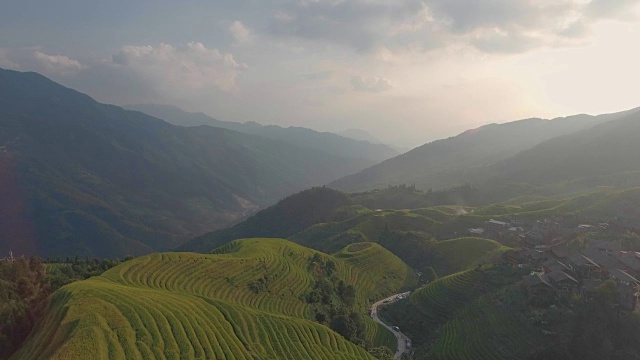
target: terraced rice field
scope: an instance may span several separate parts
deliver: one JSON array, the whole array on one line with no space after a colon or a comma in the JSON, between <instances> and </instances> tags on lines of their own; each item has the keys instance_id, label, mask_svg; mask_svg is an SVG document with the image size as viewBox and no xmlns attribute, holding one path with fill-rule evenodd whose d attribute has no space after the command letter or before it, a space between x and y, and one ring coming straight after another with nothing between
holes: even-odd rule
<instances>
[{"instance_id":1,"label":"terraced rice field","mask_svg":"<svg viewBox=\"0 0 640 360\"><path fill-rule=\"evenodd\" d=\"M480 280L482 276L482 272L477 270L468 270L442 278L428 285L415 293L410 297L410 301L425 317L429 318L430 322L437 323L446 322L452 315L463 307L471 300L478 296L481 290L481 285Z\"/></svg>"},{"instance_id":2,"label":"terraced rice field","mask_svg":"<svg viewBox=\"0 0 640 360\"><path fill-rule=\"evenodd\" d=\"M440 330L436 341L431 344L431 349L426 357L430 359L459 360L467 359L472 360L503 360L528 358L535 351L543 348L545 344L543 337L540 332L528 325L527 320L520 314L500 307L485 300L481 300L466 307L450 321L445 324Z\"/></svg>"},{"instance_id":3,"label":"terraced rice field","mask_svg":"<svg viewBox=\"0 0 640 360\"><path fill-rule=\"evenodd\" d=\"M96 359L310 359L367 359L372 357L363 349L349 342L328 328L312 321L304 296L311 287L313 278L307 269L308 259L317 252L284 240L274 239L248 239L231 242L209 255L186 253L166 253L149 255L129 261L106 272L101 276L65 286L52 296L44 317L20 351L14 355L13 359L73 359L95 354ZM358 289L357 308L364 313L370 298L377 299L401 288L412 275L405 264L380 246L373 244L351 252L347 249L334 257L324 254L320 255L335 262L339 276ZM367 334L371 342L378 346L390 343L387 334L373 322L367 325ZM383 287L376 286L376 277L385 278ZM251 287L258 282L262 287Z\"/></svg>"},{"instance_id":4,"label":"terraced rice field","mask_svg":"<svg viewBox=\"0 0 640 360\"><path fill-rule=\"evenodd\" d=\"M382 294L392 294L403 288L413 288L417 283L417 278L412 270L400 259L379 245L374 243L356 243L348 246L333 256L351 267L352 270L345 269L348 273L348 278L351 283L358 284L359 292L368 297L363 300L367 305L384 297ZM368 245L362 249L362 244ZM385 263L385 267L380 265Z\"/></svg>"},{"instance_id":5,"label":"terraced rice field","mask_svg":"<svg viewBox=\"0 0 640 360\"><path fill-rule=\"evenodd\" d=\"M415 335L417 350L416 358L453 360L466 359L474 360L513 359L527 358L545 343L539 330L534 329L520 311L513 307L507 299L518 292L509 286L511 279L518 279L517 270L502 268L493 268L483 270L472 269L454 274L440 279L415 292L409 299L408 307L403 309L413 314L400 325L406 327L411 335L420 329L430 329L422 337Z\"/></svg>"},{"instance_id":6,"label":"terraced rice field","mask_svg":"<svg viewBox=\"0 0 640 360\"><path fill-rule=\"evenodd\" d=\"M442 270L446 270L446 273L453 273L466 270L479 264L492 262L492 260L502 255L506 250L510 249L493 240L481 238L467 237L436 242L431 250L444 260L440 267Z\"/></svg>"},{"instance_id":7,"label":"terraced rice field","mask_svg":"<svg viewBox=\"0 0 640 360\"><path fill-rule=\"evenodd\" d=\"M382 210L380 211L369 211L340 222L318 223L290 237L291 241L319 250L329 252L335 252L352 243L356 243L366 241L377 242L386 229L420 231L428 232L440 223L420 213L425 211L401 210Z\"/></svg>"}]
</instances>

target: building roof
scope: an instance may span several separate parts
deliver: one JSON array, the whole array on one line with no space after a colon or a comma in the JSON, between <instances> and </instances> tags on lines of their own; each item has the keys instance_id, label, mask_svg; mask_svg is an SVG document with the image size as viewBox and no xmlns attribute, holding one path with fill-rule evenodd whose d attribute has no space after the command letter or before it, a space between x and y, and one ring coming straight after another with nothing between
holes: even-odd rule
<instances>
[{"instance_id":1,"label":"building roof","mask_svg":"<svg viewBox=\"0 0 640 360\"><path fill-rule=\"evenodd\" d=\"M537 237L538 236L532 235L530 232L525 234L525 242L531 245L537 245L541 244L541 238Z\"/></svg>"},{"instance_id":2,"label":"building roof","mask_svg":"<svg viewBox=\"0 0 640 360\"><path fill-rule=\"evenodd\" d=\"M524 249L523 251L523 255L528 258L535 260L546 259L548 258L548 255L542 252L536 250L530 249Z\"/></svg>"},{"instance_id":3,"label":"building roof","mask_svg":"<svg viewBox=\"0 0 640 360\"><path fill-rule=\"evenodd\" d=\"M504 227L508 224L505 222L492 219L490 219L487 223Z\"/></svg>"},{"instance_id":4,"label":"building roof","mask_svg":"<svg viewBox=\"0 0 640 360\"><path fill-rule=\"evenodd\" d=\"M573 253L568 256L568 258L569 262L574 265L577 266L591 266L598 267L600 266L591 259L579 253Z\"/></svg>"},{"instance_id":5,"label":"building roof","mask_svg":"<svg viewBox=\"0 0 640 360\"><path fill-rule=\"evenodd\" d=\"M640 282L636 278L629 274L625 271L623 270L617 269L611 273L615 279L619 280L619 281L631 283L640 284Z\"/></svg>"},{"instance_id":6,"label":"building roof","mask_svg":"<svg viewBox=\"0 0 640 360\"><path fill-rule=\"evenodd\" d=\"M565 258L569 256L569 250L567 246L565 245L557 245L551 247L551 250L556 257L561 258Z\"/></svg>"},{"instance_id":7,"label":"building roof","mask_svg":"<svg viewBox=\"0 0 640 360\"><path fill-rule=\"evenodd\" d=\"M534 274L523 277L523 280L525 284L528 288L544 285L545 286L552 287L552 286L548 281L547 279L542 276L538 274Z\"/></svg>"},{"instance_id":8,"label":"building roof","mask_svg":"<svg viewBox=\"0 0 640 360\"><path fill-rule=\"evenodd\" d=\"M558 271L569 270L569 268L564 264L560 262L556 259L552 259L543 263L542 266L547 269L551 272Z\"/></svg>"},{"instance_id":9,"label":"building roof","mask_svg":"<svg viewBox=\"0 0 640 360\"><path fill-rule=\"evenodd\" d=\"M599 250L612 251L617 251L621 250L621 246L618 244L610 241L602 240L592 240L587 242L587 246L590 247L595 248Z\"/></svg>"},{"instance_id":10,"label":"building roof","mask_svg":"<svg viewBox=\"0 0 640 360\"><path fill-rule=\"evenodd\" d=\"M616 255L617 260L624 264L627 267L635 271L639 271L640 269L640 260L637 256L638 253L634 252L621 252Z\"/></svg>"},{"instance_id":11,"label":"building roof","mask_svg":"<svg viewBox=\"0 0 640 360\"><path fill-rule=\"evenodd\" d=\"M578 284L578 281L574 278L563 271L553 271L545 275L553 282L557 283L558 282L567 281L572 282Z\"/></svg>"},{"instance_id":12,"label":"building roof","mask_svg":"<svg viewBox=\"0 0 640 360\"><path fill-rule=\"evenodd\" d=\"M542 242L545 244L554 246L558 243L562 242L562 237L546 237L542 239Z\"/></svg>"},{"instance_id":13,"label":"building roof","mask_svg":"<svg viewBox=\"0 0 640 360\"><path fill-rule=\"evenodd\" d=\"M605 268L611 272L621 267L620 263L603 253L596 248L592 247L586 247L582 252L582 254L589 258L593 261L600 266Z\"/></svg>"}]
</instances>

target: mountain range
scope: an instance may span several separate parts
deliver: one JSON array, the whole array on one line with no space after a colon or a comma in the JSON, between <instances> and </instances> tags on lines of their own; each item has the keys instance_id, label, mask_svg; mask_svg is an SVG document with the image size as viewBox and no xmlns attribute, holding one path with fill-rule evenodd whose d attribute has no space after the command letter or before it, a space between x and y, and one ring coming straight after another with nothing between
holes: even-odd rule
<instances>
[{"instance_id":1,"label":"mountain range","mask_svg":"<svg viewBox=\"0 0 640 360\"><path fill-rule=\"evenodd\" d=\"M468 130L454 137L431 142L354 174L333 182L329 186L345 191L361 191L401 184L414 184L419 190L442 189L470 183L474 185L485 185L491 179L489 186L493 186L493 181L506 182L510 180L526 182L529 178L523 169L530 169L529 161L538 162L540 173L547 164L546 159L558 161L567 157L565 151L574 146L587 146L586 142L598 138L599 131L608 131L607 140L616 142L615 136L628 136L627 132L636 130L620 125L626 119L637 117L638 108L624 112L594 116L584 114L550 120L538 119L529 119L500 124L489 124L476 129ZM611 128L595 126L611 122ZM616 146L627 146L632 144L625 142ZM507 163L512 170L501 167ZM562 149L554 144L564 143ZM581 145L575 140L583 138ZM573 133L575 137L564 137ZM585 137L581 134L592 134ZM623 167L622 161L617 161ZM518 177L513 174L524 175Z\"/></svg>"},{"instance_id":2,"label":"mountain range","mask_svg":"<svg viewBox=\"0 0 640 360\"><path fill-rule=\"evenodd\" d=\"M107 257L142 254L174 247L187 238L228 225L254 211L294 192L331 181L363 168L370 160L347 159L330 153L277 140L209 126L186 127L173 125L152 116L97 102L88 96L60 85L38 74L0 70L0 194L0 229L0 255L12 250L15 255L63 256L73 255Z\"/></svg>"},{"instance_id":3,"label":"mountain range","mask_svg":"<svg viewBox=\"0 0 640 360\"><path fill-rule=\"evenodd\" d=\"M615 358L637 358L638 317L620 312L616 288L629 285L602 278L591 299L586 291L537 298L524 281L540 263L513 263L522 254L542 251L516 252L531 231L551 219L562 224L564 241L545 247L547 256L568 257L557 250L563 247L581 250L590 238L623 245L632 271L640 248L640 110L602 115L579 115L551 120L529 119L470 130L452 138L434 141L393 159L388 147L304 129L223 122L170 107L148 107L147 113L100 103L37 74L0 70L0 254L69 257L63 261L52 259L46 265L33 259L0 259L2 312L10 321L27 319L14 309L31 302L15 302L14 293L27 300L35 293L47 294L47 274L72 274L87 263L101 269L91 277L56 289L46 300L34 301L26 322L14 322L6 334L25 333L11 358L244 358L390 359L409 345L417 358L584 358L584 344L617 349ZM141 255L123 262L77 258ZM580 338L584 328L594 337ZM378 314L390 325L384 326L377 319ZM497 231L489 226L506 222Z\"/></svg>"},{"instance_id":4,"label":"mountain range","mask_svg":"<svg viewBox=\"0 0 640 360\"><path fill-rule=\"evenodd\" d=\"M504 201L514 196L564 194L602 186L633 187L640 183L639 153L640 115L637 109L599 116L579 115L551 120L529 119L502 124L491 124L424 145L399 156L387 146L306 129L218 121L203 114L188 113L173 107L152 105L135 107L152 115L100 103L83 94L64 87L38 74L0 70L0 194L3 200L0 204L0 253L33 254L44 256L122 256L177 248L188 239L226 227L295 192L322 184L348 192L411 184L396 191L361 194L350 199L334 195L336 203L352 204L386 208L413 208L446 204L475 205ZM303 219L298 228L273 228L260 236L288 237L331 214L321 212L305 218L313 200L303 201L288 216ZM237 227L227 229L224 242L244 235Z\"/></svg>"},{"instance_id":5,"label":"mountain range","mask_svg":"<svg viewBox=\"0 0 640 360\"><path fill-rule=\"evenodd\" d=\"M362 169L398 155L397 151L386 145L362 139L325 132L319 132L311 129L300 127L282 127L275 125L265 126L253 121L242 123L217 120L202 113L190 113L170 105L143 104L125 106L129 109L140 111L164 120L175 125L188 126L194 126L205 125L222 128L259 136L321 151L344 158L348 161L355 161L363 165Z\"/></svg>"}]
</instances>

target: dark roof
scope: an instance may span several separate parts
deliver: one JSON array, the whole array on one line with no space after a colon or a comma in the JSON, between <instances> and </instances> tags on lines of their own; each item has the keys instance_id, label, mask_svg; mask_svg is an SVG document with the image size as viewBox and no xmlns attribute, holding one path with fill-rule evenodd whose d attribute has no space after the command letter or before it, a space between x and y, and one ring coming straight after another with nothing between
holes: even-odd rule
<instances>
[{"instance_id":1,"label":"dark roof","mask_svg":"<svg viewBox=\"0 0 640 360\"><path fill-rule=\"evenodd\" d=\"M537 245L541 244L541 239L530 233L526 233L525 236L525 242L531 245Z\"/></svg>"},{"instance_id":2,"label":"dark roof","mask_svg":"<svg viewBox=\"0 0 640 360\"><path fill-rule=\"evenodd\" d=\"M591 259L579 253L573 253L567 257L570 263L576 266L592 266L599 267L597 263L596 263Z\"/></svg>"},{"instance_id":3,"label":"dark roof","mask_svg":"<svg viewBox=\"0 0 640 360\"><path fill-rule=\"evenodd\" d=\"M635 271L636 271L640 270L640 260L636 256L637 253L633 252L620 252L617 257L616 255L618 261L619 261L625 265L629 268Z\"/></svg>"},{"instance_id":4,"label":"dark roof","mask_svg":"<svg viewBox=\"0 0 640 360\"><path fill-rule=\"evenodd\" d=\"M567 246L563 245L555 245L557 246L552 246L551 250L556 257L560 258L564 258L568 256L569 256L569 250Z\"/></svg>"},{"instance_id":5,"label":"dark roof","mask_svg":"<svg viewBox=\"0 0 640 360\"><path fill-rule=\"evenodd\" d=\"M537 260L540 259L546 259L548 256L542 252L535 250L530 249L526 249L524 250L523 251L523 255L526 257Z\"/></svg>"},{"instance_id":6,"label":"dark roof","mask_svg":"<svg viewBox=\"0 0 640 360\"><path fill-rule=\"evenodd\" d=\"M556 245L562 241L562 238L560 237L556 237L550 238L552 237L547 237L542 239L542 242L548 245Z\"/></svg>"},{"instance_id":7,"label":"dark roof","mask_svg":"<svg viewBox=\"0 0 640 360\"><path fill-rule=\"evenodd\" d=\"M587 246L590 247L598 249L598 250L615 251L621 250L621 246L618 244L610 241L598 240L592 240L587 242Z\"/></svg>"},{"instance_id":8,"label":"dark roof","mask_svg":"<svg viewBox=\"0 0 640 360\"><path fill-rule=\"evenodd\" d=\"M615 260L593 247L588 247L582 251L582 254L586 256L592 260L600 266L605 268L611 272L617 269L622 265Z\"/></svg>"},{"instance_id":9,"label":"dark roof","mask_svg":"<svg viewBox=\"0 0 640 360\"><path fill-rule=\"evenodd\" d=\"M559 282L569 280L567 281L573 282L577 284L578 282L576 279L562 271L553 271L547 274L546 274L549 279L554 282Z\"/></svg>"},{"instance_id":10,"label":"dark roof","mask_svg":"<svg viewBox=\"0 0 640 360\"><path fill-rule=\"evenodd\" d=\"M530 288L535 286L544 285L551 287L551 284L545 279L541 276L537 274L533 274L533 275L524 276L523 281L529 289Z\"/></svg>"},{"instance_id":11,"label":"dark roof","mask_svg":"<svg viewBox=\"0 0 640 360\"><path fill-rule=\"evenodd\" d=\"M547 261L542 264L543 267L548 269L552 272L555 271L559 271L568 270L569 268L564 264L560 262L556 259L552 259Z\"/></svg>"},{"instance_id":12,"label":"dark roof","mask_svg":"<svg viewBox=\"0 0 640 360\"><path fill-rule=\"evenodd\" d=\"M610 273L615 277L615 278L621 281L626 282L638 284L640 284L640 282L635 278L634 277L623 270L618 269Z\"/></svg>"}]
</instances>

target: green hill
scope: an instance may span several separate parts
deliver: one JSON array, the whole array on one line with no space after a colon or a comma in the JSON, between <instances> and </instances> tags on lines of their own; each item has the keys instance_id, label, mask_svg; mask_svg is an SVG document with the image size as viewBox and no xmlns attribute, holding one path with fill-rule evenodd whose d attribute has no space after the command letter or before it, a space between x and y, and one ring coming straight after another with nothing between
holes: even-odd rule
<instances>
[{"instance_id":1,"label":"green hill","mask_svg":"<svg viewBox=\"0 0 640 360\"><path fill-rule=\"evenodd\" d=\"M0 199L0 228L4 230L0 240L0 254L6 255L10 248L15 255L122 257L129 254L137 255L174 248L186 239L226 226L258 209L297 191L325 183L355 171L359 164L328 153L287 143L213 127L179 127L141 113L99 103L85 95L62 86L36 73L24 73L0 69Z\"/></svg>"},{"instance_id":2,"label":"green hill","mask_svg":"<svg viewBox=\"0 0 640 360\"><path fill-rule=\"evenodd\" d=\"M277 204L232 227L201 236L186 243L179 250L201 251L225 244L237 238L254 237L282 237L307 247L332 254L351 244L366 242L378 243L399 257L416 270L425 271L431 266L440 274L447 274L465 269L476 264L486 262L499 255L504 248L495 241L475 238L457 238L457 233L465 233L469 227L479 226L496 215L511 215L522 208L512 207L513 213L503 212L501 207L468 208L475 213L469 213L461 207L447 206L409 210L371 210L356 203L361 195L349 195L327 188L314 188L288 197ZM449 241L437 241L437 239L453 239Z\"/></svg>"},{"instance_id":3,"label":"green hill","mask_svg":"<svg viewBox=\"0 0 640 360\"><path fill-rule=\"evenodd\" d=\"M434 239L432 234L446 231L450 228L468 229L464 219L460 219L456 216L447 215L435 209L419 209L417 210L400 210L370 211L341 222L332 222L316 224L294 235L290 239L295 242L321 251L332 252L349 244L365 241L378 243L398 256L415 269L422 271L434 268L438 274L448 274L467 269L476 265L490 262L501 255L507 248L492 240L481 238L457 238L439 241ZM436 221L426 215L441 215L444 222ZM482 219L471 218L478 224Z\"/></svg>"},{"instance_id":4,"label":"green hill","mask_svg":"<svg viewBox=\"0 0 640 360\"><path fill-rule=\"evenodd\" d=\"M349 196L338 191L323 187L310 189L290 196L270 207L261 211L244 221L229 228L212 232L193 239L181 246L178 250L185 251L191 251L206 252L210 249L215 248L236 239L255 237L271 237L286 238L312 225L329 220L337 208L351 204Z\"/></svg>"},{"instance_id":5,"label":"green hill","mask_svg":"<svg viewBox=\"0 0 640 360\"><path fill-rule=\"evenodd\" d=\"M446 274L453 273L471 268L484 263L490 263L499 258L509 248L502 245L493 240L481 238L465 237L436 242L430 247L429 256L434 267Z\"/></svg>"},{"instance_id":6,"label":"green hill","mask_svg":"<svg viewBox=\"0 0 640 360\"><path fill-rule=\"evenodd\" d=\"M78 358L90 353L102 358L185 358L272 359L281 358L364 359L373 358L361 346L357 346L329 328L340 324L341 314L335 314L333 322L323 325L316 315L327 307L322 299L319 303L313 301L314 294L329 295L329 307L340 307L335 294L320 292L329 277L337 280L336 289L355 289L347 310L356 313L363 329L363 346L371 347L394 344L393 336L366 316L366 309L370 303L406 287L415 286L415 277L403 262L376 244L363 244L345 249L335 256L326 255L280 239L246 239L232 242L210 254L176 253L161 253L140 257L122 264L97 277L67 285L53 294L42 318L21 349L14 355L13 359L63 358ZM332 276L326 277L330 267Z\"/></svg>"}]
</instances>

